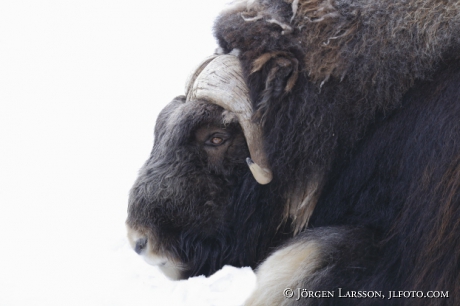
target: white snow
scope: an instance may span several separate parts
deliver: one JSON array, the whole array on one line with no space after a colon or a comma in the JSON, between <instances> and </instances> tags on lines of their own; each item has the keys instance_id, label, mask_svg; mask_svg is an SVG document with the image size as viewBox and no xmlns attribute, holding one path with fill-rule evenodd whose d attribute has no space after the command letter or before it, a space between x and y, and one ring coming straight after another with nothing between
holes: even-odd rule
<instances>
[{"instance_id":1,"label":"white snow","mask_svg":"<svg viewBox=\"0 0 460 306\"><path fill-rule=\"evenodd\" d=\"M0 1L0 305L241 305L254 287L255 277L251 269L226 267L209 278L199 277L177 282L168 281L155 267L149 266L131 250L126 239L124 224L129 190L135 179L138 170L149 155L153 141L153 129L156 117L161 108L176 96L184 93L184 85L190 71L204 58L213 53L216 46L212 33L213 21L225 2L221 0L178 0L174 1L126 0L23 0L25 1Z\"/></svg>"}]
</instances>

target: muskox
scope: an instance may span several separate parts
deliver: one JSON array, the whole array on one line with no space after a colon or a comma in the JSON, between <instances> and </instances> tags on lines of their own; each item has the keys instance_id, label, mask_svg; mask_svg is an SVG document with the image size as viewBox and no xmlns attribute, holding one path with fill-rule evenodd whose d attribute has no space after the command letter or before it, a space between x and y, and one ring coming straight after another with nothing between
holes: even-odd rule
<instances>
[{"instance_id":1,"label":"muskox","mask_svg":"<svg viewBox=\"0 0 460 306\"><path fill-rule=\"evenodd\" d=\"M250 0L237 2L218 17L215 24L215 34L220 46L219 54L203 62L188 82L186 96L177 97L160 113L155 129L155 145L131 191L128 210L128 235L134 249L148 261L159 266L173 279L202 274L209 275L226 264L257 267L258 286L247 305L376 305L380 304L413 305L460 305L460 2L433 0L367 0ZM282 295L285 288L332 292L333 297L289 299ZM449 298L388 298L391 291L442 292ZM382 292L383 298L339 297L339 292Z\"/></svg>"}]
</instances>

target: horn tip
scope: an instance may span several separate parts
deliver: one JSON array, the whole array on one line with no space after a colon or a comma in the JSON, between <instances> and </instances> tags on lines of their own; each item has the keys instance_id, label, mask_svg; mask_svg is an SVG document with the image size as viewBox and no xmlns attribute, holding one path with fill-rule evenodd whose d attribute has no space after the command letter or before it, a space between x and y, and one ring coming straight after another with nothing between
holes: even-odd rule
<instances>
[{"instance_id":1,"label":"horn tip","mask_svg":"<svg viewBox=\"0 0 460 306\"><path fill-rule=\"evenodd\" d=\"M267 169L261 167L256 163L249 157L245 159L255 179L259 184L264 185L265 185L271 182L273 177L271 171Z\"/></svg>"}]
</instances>

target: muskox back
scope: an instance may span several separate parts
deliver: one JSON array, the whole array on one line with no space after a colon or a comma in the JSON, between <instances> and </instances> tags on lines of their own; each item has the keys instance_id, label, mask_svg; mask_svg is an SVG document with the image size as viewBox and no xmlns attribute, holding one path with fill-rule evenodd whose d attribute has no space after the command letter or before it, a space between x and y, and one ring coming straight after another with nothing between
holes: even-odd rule
<instances>
[{"instance_id":1,"label":"muskox back","mask_svg":"<svg viewBox=\"0 0 460 306\"><path fill-rule=\"evenodd\" d=\"M326 185L309 223L309 228L275 252L258 269L258 288L247 301L247 305L449 305L457 305L460 300L460 243L460 130L460 63L451 63L434 76L435 81L419 83L405 95L401 109L376 121L348 161L338 163L337 171ZM281 294L285 288L293 289L293 296L289 300Z\"/></svg>"}]
</instances>

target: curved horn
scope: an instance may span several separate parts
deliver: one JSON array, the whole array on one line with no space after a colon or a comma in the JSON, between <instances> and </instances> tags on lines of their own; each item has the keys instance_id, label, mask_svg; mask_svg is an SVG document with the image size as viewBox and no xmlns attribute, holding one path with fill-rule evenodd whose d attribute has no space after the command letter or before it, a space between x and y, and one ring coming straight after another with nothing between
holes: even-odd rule
<instances>
[{"instance_id":1,"label":"curved horn","mask_svg":"<svg viewBox=\"0 0 460 306\"><path fill-rule=\"evenodd\" d=\"M252 108L248 89L244 80L242 70L238 58L233 55L216 55L206 59L203 63L202 62L189 79L186 86L186 101L198 99L203 99L218 105L227 110L232 112L236 115L243 130L250 153L251 157L247 159L248 166L257 182L261 184L268 184L272 179L272 173L268 164L267 158L263 148L262 128L251 120Z\"/></svg>"}]
</instances>

